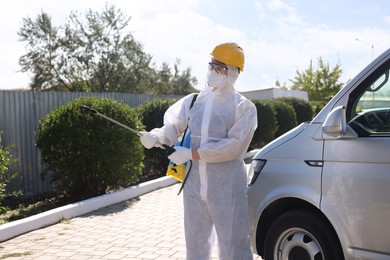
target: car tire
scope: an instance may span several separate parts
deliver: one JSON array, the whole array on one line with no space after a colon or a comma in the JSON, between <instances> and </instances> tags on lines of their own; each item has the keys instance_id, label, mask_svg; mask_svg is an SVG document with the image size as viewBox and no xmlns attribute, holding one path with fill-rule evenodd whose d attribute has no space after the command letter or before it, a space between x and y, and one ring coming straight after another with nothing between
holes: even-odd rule
<instances>
[{"instance_id":1,"label":"car tire","mask_svg":"<svg viewBox=\"0 0 390 260\"><path fill-rule=\"evenodd\" d=\"M307 210L298 210L285 213L276 219L271 226L266 236L265 245L265 260L304 260L308 259L323 260L340 260L344 259L340 244L338 238L332 228L328 223L322 220L320 216L314 212Z\"/></svg>"}]
</instances>

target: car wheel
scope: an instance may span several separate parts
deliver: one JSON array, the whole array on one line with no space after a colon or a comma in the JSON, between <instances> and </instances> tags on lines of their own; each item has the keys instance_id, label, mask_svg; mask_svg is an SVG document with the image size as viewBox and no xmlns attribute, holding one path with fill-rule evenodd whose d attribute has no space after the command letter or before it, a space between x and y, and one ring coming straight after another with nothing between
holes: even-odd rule
<instances>
[{"instance_id":1,"label":"car wheel","mask_svg":"<svg viewBox=\"0 0 390 260\"><path fill-rule=\"evenodd\" d=\"M275 220L271 226L267 234L265 244L265 260L333 260L344 259L340 245L333 229L317 215L313 212L305 210L299 210L285 213Z\"/></svg>"}]
</instances>

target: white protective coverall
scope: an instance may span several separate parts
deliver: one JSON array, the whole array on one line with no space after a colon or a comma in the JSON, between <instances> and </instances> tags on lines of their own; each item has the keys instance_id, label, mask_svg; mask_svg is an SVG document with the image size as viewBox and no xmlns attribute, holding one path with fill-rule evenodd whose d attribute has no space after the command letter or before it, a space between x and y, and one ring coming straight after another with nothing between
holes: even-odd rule
<instances>
[{"instance_id":1,"label":"white protective coverall","mask_svg":"<svg viewBox=\"0 0 390 260\"><path fill-rule=\"evenodd\" d=\"M238 76L237 68L229 67L228 77L230 83L213 91L207 86L200 92L191 110L189 108L194 94L188 95L177 102L167 110L164 116L164 124L162 128L151 130L157 137L160 143L174 145L185 129L187 124L191 133L191 148L197 148L201 161L193 160L193 164L183 191L185 233L187 253L187 259L210 259L213 243L213 235L215 230L218 243L218 251L220 259L232 259L237 260L252 259L253 255L251 250L247 214L247 177L245 165L243 159L257 126L257 113L255 105L242 95L235 91L234 84Z\"/></svg>"}]
</instances>

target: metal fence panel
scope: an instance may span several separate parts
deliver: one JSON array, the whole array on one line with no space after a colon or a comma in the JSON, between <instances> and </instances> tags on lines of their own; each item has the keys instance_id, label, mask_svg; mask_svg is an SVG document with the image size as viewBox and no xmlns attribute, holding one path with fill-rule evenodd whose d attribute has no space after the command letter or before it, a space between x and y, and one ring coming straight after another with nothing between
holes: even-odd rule
<instances>
[{"instance_id":1,"label":"metal fence panel","mask_svg":"<svg viewBox=\"0 0 390 260\"><path fill-rule=\"evenodd\" d=\"M46 92L24 91L0 91L0 130L2 133L1 144L4 146L12 145L10 152L18 161L10 165L8 174L14 173L18 173L18 177L11 182L8 187L8 191L22 190L25 195L36 195L52 191L48 178L42 179L41 176L43 166L40 161L40 155L35 145L35 131L39 125L39 121L44 117L52 110L82 96L91 97L108 98L120 101L134 107L157 98L178 98L183 97L178 95L153 95L139 94L117 93L94 93L72 92Z\"/></svg>"}]
</instances>

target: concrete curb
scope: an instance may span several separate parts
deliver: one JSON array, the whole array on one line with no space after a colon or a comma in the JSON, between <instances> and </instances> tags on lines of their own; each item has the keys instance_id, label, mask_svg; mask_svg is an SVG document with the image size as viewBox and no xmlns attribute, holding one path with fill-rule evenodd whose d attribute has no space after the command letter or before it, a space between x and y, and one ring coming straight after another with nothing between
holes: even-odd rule
<instances>
[{"instance_id":1,"label":"concrete curb","mask_svg":"<svg viewBox=\"0 0 390 260\"><path fill-rule=\"evenodd\" d=\"M88 213L108 206L114 204L131 199L152 191L175 184L177 181L170 177L166 176L134 186L108 194L103 195L67 205L57 208L32 216L1 225L0 226L0 242L10 239L19 235L57 223L64 219L68 219L83 215Z\"/></svg>"}]
</instances>

